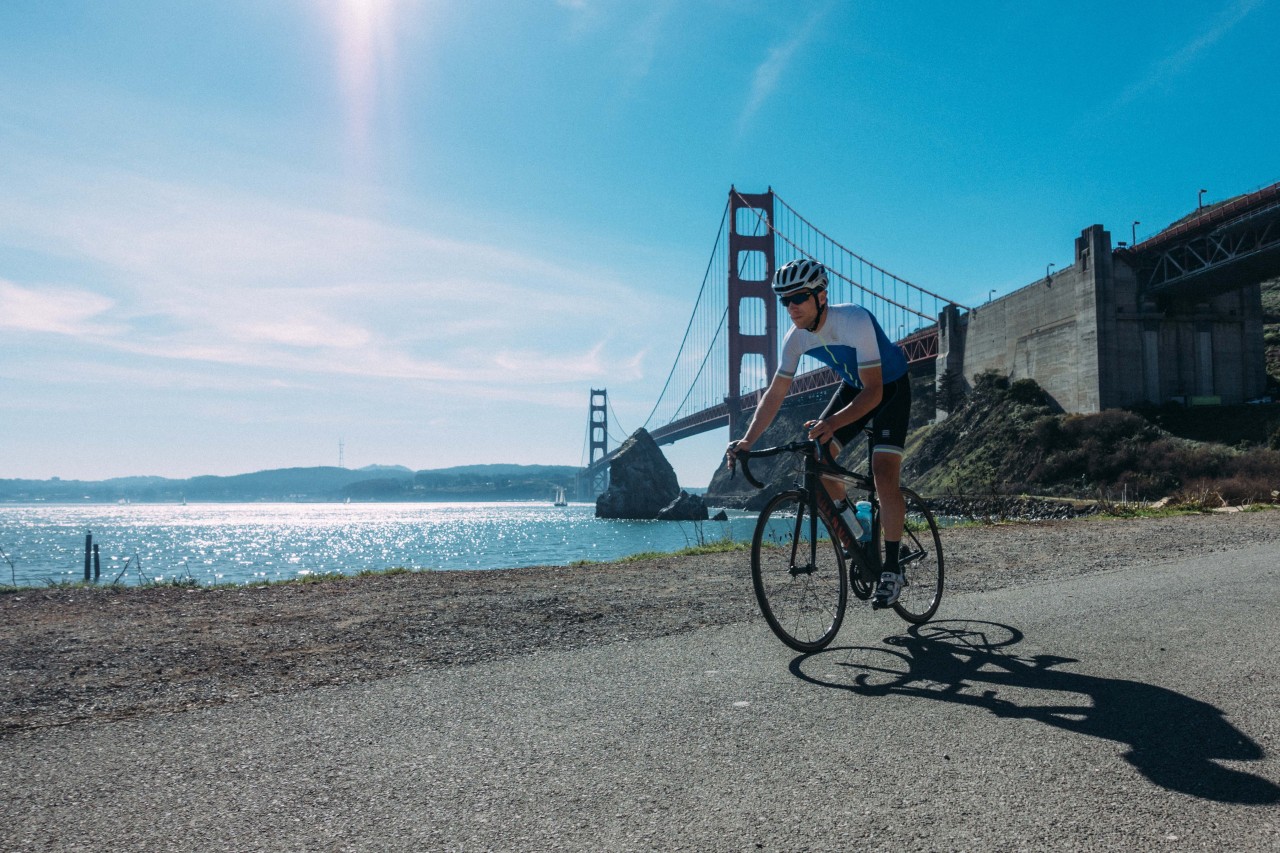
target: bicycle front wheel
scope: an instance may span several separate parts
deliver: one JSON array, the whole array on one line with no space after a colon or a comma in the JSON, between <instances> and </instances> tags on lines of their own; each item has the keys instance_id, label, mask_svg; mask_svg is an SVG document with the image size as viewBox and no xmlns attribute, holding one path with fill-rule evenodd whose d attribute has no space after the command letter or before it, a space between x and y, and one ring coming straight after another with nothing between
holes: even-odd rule
<instances>
[{"instance_id":1,"label":"bicycle front wheel","mask_svg":"<svg viewBox=\"0 0 1280 853\"><path fill-rule=\"evenodd\" d=\"M792 491L775 496L761 513L753 537L751 557L753 586L763 615L775 634L788 646L801 652L812 652L826 647L839 631L847 604L844 558L826 520L818 515L815 529L807 497L802 492Z\"/></svg>"},{"instance_id":2,"label":"bicycle front wheel","mask_svg":"<svg viewBox=\"0 0 1280 853\"><path fill-rule=\"evenodd\" d=\"M900 565L905 581L898 600L894 605L895 610L904 620L917 624L927 622L937 611L943 590L944 574L943 551L938 527L926 503L919 495L904 487L902 492L906 505L905 527L900 550Z\"/></svg>"}]
</instances>

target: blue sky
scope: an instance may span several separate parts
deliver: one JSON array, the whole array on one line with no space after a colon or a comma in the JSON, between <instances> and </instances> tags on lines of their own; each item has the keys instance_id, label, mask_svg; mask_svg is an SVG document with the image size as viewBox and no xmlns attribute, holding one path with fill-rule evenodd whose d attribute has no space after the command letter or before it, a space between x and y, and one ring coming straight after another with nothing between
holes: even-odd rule
<instances>
[{"instance_id":1,"label":"blue sky","mask_svg":"<svg viewBox=\"0 0 1280 853\"><path fill-rule=\"evenodd\" d=\"M1275 0L1109 3L682 2L321 0L8 1L0 5L0 477L188 476L337 463L340 437L348 467L398 463L417 469L488 462L580 464L591 387L607 387L618 425L634 430L653 408L690 315L731 184L753 193L770 185L817 226L891 272L969 305L1070 264L1079 230L1100 222L1119 240L1151 234L1195 208L1200 188L1212 202L1279 180L1280 3ZM726 437L722 431L666 449L684 485L705 485Z\"/></svg>"}]
</instances>

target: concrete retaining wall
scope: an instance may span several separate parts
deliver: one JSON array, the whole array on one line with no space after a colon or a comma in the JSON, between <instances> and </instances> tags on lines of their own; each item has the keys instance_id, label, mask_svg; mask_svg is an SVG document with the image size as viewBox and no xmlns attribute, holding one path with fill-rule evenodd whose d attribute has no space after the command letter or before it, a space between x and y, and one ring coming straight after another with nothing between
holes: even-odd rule
<instances>
[{"instance_id":1,"label":"concrete retaining wall","mask_svg":"<svg viewBox=\"0 0 1280 853\"><path fill-rule=\"evenodd\" d=\"M935 367L939 418L945 416L978 373L993 369L1014 379L1034 378L1065 412L1088 413L1146 402L1162 403L1167 401L1239 403L1263 394L1266 383L1260 284L1243 282L1240 288L1214 297L1191 295L1149 298L1140 293L1137 276L1124 253L1113 254L1109 232L1093 224L1076 239L1074 264L962 315L950 308L940 318L939 356Z\"/></svg>"}]
</instances>

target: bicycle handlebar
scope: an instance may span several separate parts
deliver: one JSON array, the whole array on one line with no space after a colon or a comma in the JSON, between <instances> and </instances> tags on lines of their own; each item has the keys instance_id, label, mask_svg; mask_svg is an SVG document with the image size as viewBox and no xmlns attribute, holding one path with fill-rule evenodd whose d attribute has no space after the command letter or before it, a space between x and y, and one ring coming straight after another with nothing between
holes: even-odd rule
<instances>
[{"instance_id":1,"label":"bicycle handlebar","mask_svg":"<svg viewBox=\"0 0 1280 853\"><path fill-rule=\"evenodd\" d=\"M753 477L749 469L749 458L773 456L785 452L815 452L815 446L819 459L826 454L825 447L812 440L804 440L759 450L743 450L730 453L730 462L731 470L736 472L736 465L740 460L744 475L748 482L757 489L764 489L766 485Z\"/></svg>"},{"instance_id":2,"label":"bicycle handlebar","mask_svg":"<svg viewBox=\"0 0 1280 853\"><path fill-rule=\"evenodd\" d=\"M750 458L773 456L782 453L810 453L824 472L850 477L858 481L869 481L869 477L846 470L830 455L828 447L813 440L809 439L757 450L746 450L728 453L732 476L736 475L737 462L741 461L744 475L750 484L759 490L765 488L765 484L757 480L750 472L749 463Z\"/></svg>"}]
</instances>

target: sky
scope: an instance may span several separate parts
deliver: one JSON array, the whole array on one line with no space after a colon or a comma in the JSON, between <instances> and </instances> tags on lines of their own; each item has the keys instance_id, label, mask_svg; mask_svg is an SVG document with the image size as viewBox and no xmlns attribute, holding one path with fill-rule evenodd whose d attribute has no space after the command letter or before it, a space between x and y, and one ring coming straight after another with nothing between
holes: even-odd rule
<instances>
[{"instance_id":1,"label":"sky","mask_svg":"<svg viewBox=\"0 0 1280 853\"><path fill-rule=\"evenodd\" d=\"M1280 181L1280 0L1197 0L1193 2L751 2L747 0L182 0L8 0L0 5L0 478L230 475L271 468L339 464L407 466L416 470L482 463L583 464L591 388L607 388L616 438L644 423L671 368L715 242L728 192L773 189L817 227L890 272L970 306L1071 264L1074 237L1097 222L1117 241L1151 235L1197 207ZM728 437L723 429L663 448L684 486L705 486Z\"/></svg>"}]
</instances>

